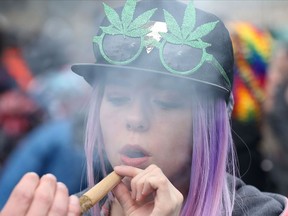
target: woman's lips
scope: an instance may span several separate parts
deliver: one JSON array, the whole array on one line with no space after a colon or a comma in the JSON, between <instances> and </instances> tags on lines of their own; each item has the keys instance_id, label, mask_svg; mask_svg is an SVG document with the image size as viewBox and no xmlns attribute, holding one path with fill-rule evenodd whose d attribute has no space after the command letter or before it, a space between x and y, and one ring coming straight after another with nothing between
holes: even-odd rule
<instances>
[{"instance_id":1,"label":"woman's lips","mask_svg":"<svg viewBox=\"0 0 288 216\"><path fill-rule=\"evenodd\" d=\"M137 145L127 145L121 149L119 153L120 153L120 158L123 164L136 167L141 167L141 165L143 165L148 161L151 156L149 153L139 146Z\"/></svg>"},{"instance_id":2,"label":"woman's lips","mask_svg":"<svg viewBox=\"0 0 288 216\"><path fill-rule=\"evenodd\" d=\"M139 167L145 163L149 160L149 157L134 158L130 158L124 155L121 155L120 158L123 164L126 165L135 167Z\"/></svg>"}]
</instances>

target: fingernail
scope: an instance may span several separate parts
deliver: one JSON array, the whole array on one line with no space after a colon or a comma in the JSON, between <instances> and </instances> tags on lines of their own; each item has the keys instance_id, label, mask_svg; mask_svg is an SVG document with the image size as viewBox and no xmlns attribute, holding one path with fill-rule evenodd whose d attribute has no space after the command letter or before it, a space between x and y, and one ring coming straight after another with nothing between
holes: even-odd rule
<instances>
[{"instance_id":1,"label":"fingernail","mask_svg":"<svg viewBox=\"0 0 288 216\"><path fill-rule=\"evenodd\" d=\"M56 180L56 177L53 175L49 173L42 176L43 179L45 176L45 178L49 178L55 180Z\"/></svg>"},{"instance_id":2,"label":"fingernail","mask_svg":"<svg viewBox=\"0 0 288 216\"><path fill-rule=\"evenodd\" d=\"M69 199L70 199L70 203L73 205L78 205L76 206L80 205L79 198L75 195L71 195Z\"/></svg>"},{"instance_id":3,"label":"fingernail","mask_svg":"<svg viewBox=\"0 0 288 216\"><path fill-rule=\"evenodd\" d=\"M34 172L27 172L26 175L31 175L38 176L38 174Z\"/></svg>"},{"instance_id":4,"label":"fingernail","mask_svg":"<svg viewBox=\"0 0 288 216\"><path fill-rule=\"evenodd\" d=\"M66 189L67 188L65 184L61 182L57 182L57 187L61 189Z\"/></svg>"},{"instance_id":5,"label":"fingernail","mask_svg":"<svg viewBox=\"0 0 288 216\"><path fill-rule=\"evenodd\" d=\"M39 179L39 177L37 173L33 172L29 172L24 175L27 176L28 176L32 178L36 178Z\"/></svg>"},{"instance_id":6,"label":"fingernail","mask_svg":"<svg viewBox=\"0 0 288 216\"><path fill-rule=\"evenodd\" d=\"M122 171L124 169L120 166L115 166L114 169L115 172L117 173Z\"/></svg>"}]
</instances>

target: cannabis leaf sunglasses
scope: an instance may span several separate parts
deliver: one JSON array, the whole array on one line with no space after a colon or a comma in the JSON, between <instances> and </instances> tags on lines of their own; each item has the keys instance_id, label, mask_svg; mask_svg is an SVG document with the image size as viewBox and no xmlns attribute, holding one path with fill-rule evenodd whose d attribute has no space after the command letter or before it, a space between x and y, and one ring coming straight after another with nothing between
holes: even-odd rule
<instances>
[{"instance_id":1,"label":"cannabis leaf sunglasses","mask_svg":"<svg viewBox=\"0 0 288 216\"><path fill-rule=\"evenodd\" d=\"M145 48L148 55L154 48L158 49L161 62L164 67L170 72L177 75L188 76L194 73L206 62L212 64L220 73L229 87L231 87L230 81L225 71L221 65L213 55L208 53L206 49L212 45L204 41L202 38L211 33L217 25L218 21L205 23L196 27L196 11L191 0L186 8L181 26L177 22L176 20L168 11L164 10L163 14L165 22L154 22L150 20L157 9L148 10L141 14L133 20L135 9L137 5L137 0L127 0L120 15L111 7L104 3L104 12L111 25L105 26L101 26L102 34L93 38L93 43L99 46L100 53L105 60L111 64L118 65L126 65L136 60ZM191 53L191 64L183 68L179 67L181 63L181 53L184 49L186 53ZM173 50L179 54L180 58L169 59L170 57L166 53L167 49ZM110 43L114 39L105 40L110 37L114 37L117 45ZM117 49L111 49L111 46L117 46ZM126 51L122 53L118 51L122 49Z\"/></svg>"}]
</instances>

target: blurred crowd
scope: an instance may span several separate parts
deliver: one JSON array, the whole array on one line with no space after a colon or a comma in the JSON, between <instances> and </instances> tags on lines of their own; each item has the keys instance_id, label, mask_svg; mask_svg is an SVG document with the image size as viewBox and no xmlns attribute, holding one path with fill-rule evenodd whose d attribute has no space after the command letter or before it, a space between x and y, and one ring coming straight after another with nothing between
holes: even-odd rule
<instances>
[{"instance_id":1,"label":"blurred crowd","mask_svg":"<svg viewBox=\"0 0 288 216\"><path fill-rule=\"evenodd\" d=\"M77 193L86 187L85 162L83 145L84 141L83 135L86 109L90 87L78 76L70 72L69 58L63 51L63 44L46 34L43 28L39 32L31 34L28 40L0 23L0 192L0 208L2 208L15 185L26 172L36 172L41 176L47 173L53 173L58 180L66 184L71 194Z\"/></svg>"},{"instance_id":2,"label":"blurred crowd","mask_svg":"<svg viewBox=\"0 0 288 216\"><path fill-rule=\"evenodd\" d=\"M234 71L235 69L233 94L234 98L234 108L231 119L233 132L233 137L237 151L239 172L240 177L248 184L254 185L264 191L276 192L288 196L288 150L287 146L288 138L287 134L288 130L288 68L288 42L282 34L286 35L288 32L283 31L280 35L274 33L273 29L266 28L247 22L238 21L228 24L231 35L234 51L235 62Z\"/></svg>"},{"instance_id":3,"label":"blurred crowd","mask_svg":"<svg viewBox=\"0 0 288 216\"><path fill-rule=\"evenodd\" d=\"M49 172L54 174L59 180L66 184L71 194L78 192L86 187L85 172L85 159L83 149L83 134L85 122L86 104L89 97L90 89L82 79L70 72L71 60L63 48L68 40L57 40L43 28L24 37L9 29L9 23L4 25L0 20L0 208L4 205L12 189L24 173L32 171L42 175ZM261 190L280 193L288 196L288 48L288 32L280 31L246 22L226 22L227 26L230 31L235 52L234 103L234 108L231 119L236 150L238 156L239 176L248 184L256 185Z\"/></svg>"}]
</instances>

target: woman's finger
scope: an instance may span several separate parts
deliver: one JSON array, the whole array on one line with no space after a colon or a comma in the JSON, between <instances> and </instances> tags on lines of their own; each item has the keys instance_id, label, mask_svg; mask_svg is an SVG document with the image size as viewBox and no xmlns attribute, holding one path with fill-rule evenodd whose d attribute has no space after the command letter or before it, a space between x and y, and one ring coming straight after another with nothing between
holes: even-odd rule
<instances>
[{"instance_id":1,"label":"woman's finger","mask_svg":"<svg viewBox=\"0 0 288 216\"><path fill-rule=\"evenodd\" d=\"M131 195L132 199L136 199L137 193L137 181L144 175L143 170L135 167L122 165L120 166L115 166L114 169L116 173L122 176L124 176L132 178L131 185Z\"/></svg>"},{"instance_id":2,"label":"woman's finger","mask_svg":"<svg viewBox=\"0 0 288 216\"><path fill-rule=\"evenodd\" d=\"M77 196L73 195L69 197L69 205L68 212L67 216L77 216L81 215L81 209L79 199Z\"/></svg>"},{"instance_id":3,"label":"woman's finger","mask_svg":"<svg viewBox=\"0 0 288 216\"><path fill-rule=\"evenodd\" d=\"M56 177L51 174L48 174L43 176L40 180L40 182L35 192L33 201L27 214L29 216L35 216L35 215L39 216L43 216L47 215L54 201L54 196L56 191L57 185Z\"/></svg>"},{"instance_id":4,"label":"woman's finger","mask_svg":"<svg viewBox=\"0 0 288 216\"><path fill-rule=\"evenodd\" d=\"M138 202L142 200L143 196L145 196L153 192L158 189L157 186L159 185L154 185L152 188L152 186L148 181L147 183L147 178L150 178L154 176L162 176L166 179L167 179L162 172L160 168L159 168L155 165L151 165L144 170L130 166L127 166L124 165L120 166L115 166L114 169L116 173L123 176L130 177L132 178L131 183L131 197ZM145 190L144 188L145 185ZM143 192L144 189L144 194Z\"/></svg>"},{"instance_id":5,"label":"woman's finger","mask_svg":"<svg viewBox=\"0 0 288 216\"><path fill-rule=\"evenodd\" d=\"M39 178L37 174L35 173L26 173L22 178L17 185L16 185L9 198L1 213L1 216L6 216L15 215L20 216L25 215L29 208L33 200L34 194L35 191L39 183Z\"/></svg>"},{"instance_id":6,"label":"woman's finger","mask_svg":"<svg viewBox=\"0 0 288 216\"><path fill-rule=\"evenodd\" d=\"M167 215L179 215L183 201L184 200L183 196L172 184L168 179L163 176L159 177L151 176L151 178L147 179L149 186L145 187L146 192L143 193L149 193L149 190L156 190L155 203L154 209L153 210L152 215L160 215L158 214ZM167 205L167 200L169 200L170 205Z\"/></svg>"},{"instance_id":7,"label":"woman's finger","mask_svg":"<svg viewBox=\"0 0 288 216\"><path fill-rule=\"evenodd\" d=\"M130 207L134 205L134 201L131 197L130 191L128 189L124 184L122 182L116 186L113 190L113 193L120 204L125 211L129 209L130 209Z\"/></svg>"},{"instance_id":8,"label":"woman's finger","mask_svg":"<svg viewBox=\"0 0 288 216\"><path fill-rule=\"evenodd\" d=\"M146 176L150 174L145 170L141 170L133 179L132 177L131 184L131 194L132 198L138 202L142 199L142 192L144 185L146 177Z\"/></svg>"},{"instance_id":9,"label":"woman's finger","mask_svg":"<svg viewBox=\"0 0 288 216\"><path fill-rule=\"evenodd\" d=\"M67 188L63 183L59 182L58 181L54 200L49 212L49 216L66 216L68 211L69 199L68 189Z\"/></svg>"},{"instance_id":10,"label":"woman's finger","mask_svg":"<svg viewBox=\"0 0 288 216\"><path fill-rule=\"evenodd\" d=\"M164 174L160 168L155 165L151 165L144 170L133 167L127 166L118 166L114 168L115 172L120 175L132 178L131 183L131 189L132 197L127 187L123 184L119 184L115 189L116 198L120 203L126 215L133 214L145 215L149 214L154 215L179 215L181 208L183 200L183 196L172 184Z\"/></svg>"},{"instance_id":11,"label":"woman's finger","mask_svg":"<svg viewBox=\"0 0 288 216\"><path fill-rule=\"evenodd\" d=\"M144 170L135 167L123 165L119 166L115 166L114 169L117 174L123 176L131 177L132 178L134 177L143 171Z\"/></svg>"}]
</instances>

